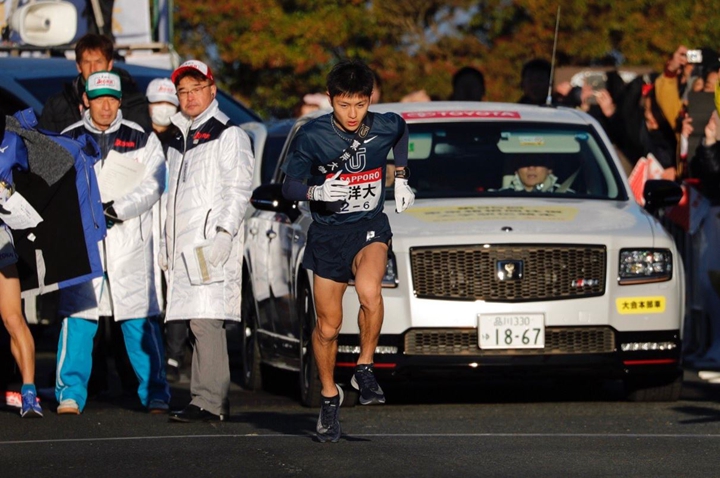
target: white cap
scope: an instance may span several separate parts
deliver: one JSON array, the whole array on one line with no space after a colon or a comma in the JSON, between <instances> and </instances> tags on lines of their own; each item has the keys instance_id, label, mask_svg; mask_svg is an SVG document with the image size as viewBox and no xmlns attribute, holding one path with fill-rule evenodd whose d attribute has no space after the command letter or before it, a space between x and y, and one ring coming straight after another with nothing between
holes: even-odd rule
<instances>
[{"instance_id":1,"label":"white cap","mask_svg":"<svg viewBox=\"0 0 720 478\"><path fill-rule=\"evenodd\" d=\"M150 82L147 88L146 95L150 103L165 102L171 103L176 106L179 106L179 103L176 92L176 87L169 78L156 78Z\"/></svg>"}]
</instances>

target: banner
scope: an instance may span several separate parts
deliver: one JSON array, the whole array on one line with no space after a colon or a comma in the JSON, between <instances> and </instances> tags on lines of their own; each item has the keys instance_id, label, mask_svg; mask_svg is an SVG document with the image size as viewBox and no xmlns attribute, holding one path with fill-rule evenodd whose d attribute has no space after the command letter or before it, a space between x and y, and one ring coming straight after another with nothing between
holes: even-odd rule
<instances>
[{"instance_id":1,"label":"banner","mask_svg":"<svg viewBox=\"0 0 720 478\"><path fill-rule=\"evenodd\" d=\"M113 9L112 30L117 45L130 45L144 43L150 43L152 39L150 11L149 0L115 0Z\"/></svg>"}]
</instances>

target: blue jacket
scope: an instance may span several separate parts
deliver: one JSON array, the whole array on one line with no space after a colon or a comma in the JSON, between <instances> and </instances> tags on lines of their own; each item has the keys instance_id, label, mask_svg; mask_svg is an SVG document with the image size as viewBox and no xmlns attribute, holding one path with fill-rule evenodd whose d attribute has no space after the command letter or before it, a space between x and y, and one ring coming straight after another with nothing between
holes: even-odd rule
<instances>
[{"instance_id":1,"label":"blue jacket","mask_svg":"<svg viewBox=\"0 0 720 478\"><path fill-rule=\"evenodd\" d=\"M34 229L12 230L16 251L19 256L18 269L23 297L41 294L80 283L101 276L103 271L97 244L107 233L98 186L93 166L99 159L99 147L89 136L73 139L53 133L36 130L37 121L31 108L6 118L6 136L20 137L27 153L27 160L24 165L22 161L23 148L19 147L20 155L15 161L15 167L11 167L15 190L23 196L44 219ZM4 163L0 168L4 173Z\"/></svg>"}]
</instances>

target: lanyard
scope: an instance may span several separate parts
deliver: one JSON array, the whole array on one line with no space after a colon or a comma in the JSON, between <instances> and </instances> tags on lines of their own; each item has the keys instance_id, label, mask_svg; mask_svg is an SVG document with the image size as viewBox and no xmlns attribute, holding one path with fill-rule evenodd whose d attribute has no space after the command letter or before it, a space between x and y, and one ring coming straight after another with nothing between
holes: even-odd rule
<instances>
[{"instance_id":1,"label":"lanyard","mask_svg":"<svg viewBox=\"0 0 720 478\"><path fill-rule=\"evenodd\" d=\"M343 170L347 171L346 165L348 161L354 157L363 140L369 134L374 118L374 114L369 111L355 132L355 134L348 147L344 149L337 159L326 164L313 167L313 175L320 175L324 176ZM334 121L334 118L330 118L330 121Z\"/></svg>"}]
</instances>

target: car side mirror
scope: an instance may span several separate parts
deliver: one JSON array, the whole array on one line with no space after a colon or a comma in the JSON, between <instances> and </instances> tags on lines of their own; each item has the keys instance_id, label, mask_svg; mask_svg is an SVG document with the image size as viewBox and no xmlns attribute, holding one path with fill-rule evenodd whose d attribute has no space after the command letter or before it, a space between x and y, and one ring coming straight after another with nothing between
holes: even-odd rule
<instances>
[{"instance_id":1,"label":"car side mirror","mask_svg":"<svg viewBox=\"0 0 720 478\"><path fill-rule=\"evenodd\" d=\"M669 180L659 179L657 180L647 180L644 186L643 195L645 202L645 209L652 213L664 207L677 205L683 196L682 188L676 182Z\"/></svg>"},{"instance_id":2,"label":"car side mirror","mask_svg":"<svg viewBox=\"0 0 720 478\"><path fill-rule=\"evenodd\" d=\"M291 201L285 198L282 193L282 183L271 183L259 186L254 190L250 199L252 206L259 210L268 211L285 214L293 221L301 214L296 201Z\"/></svg>"}]
</instances>

